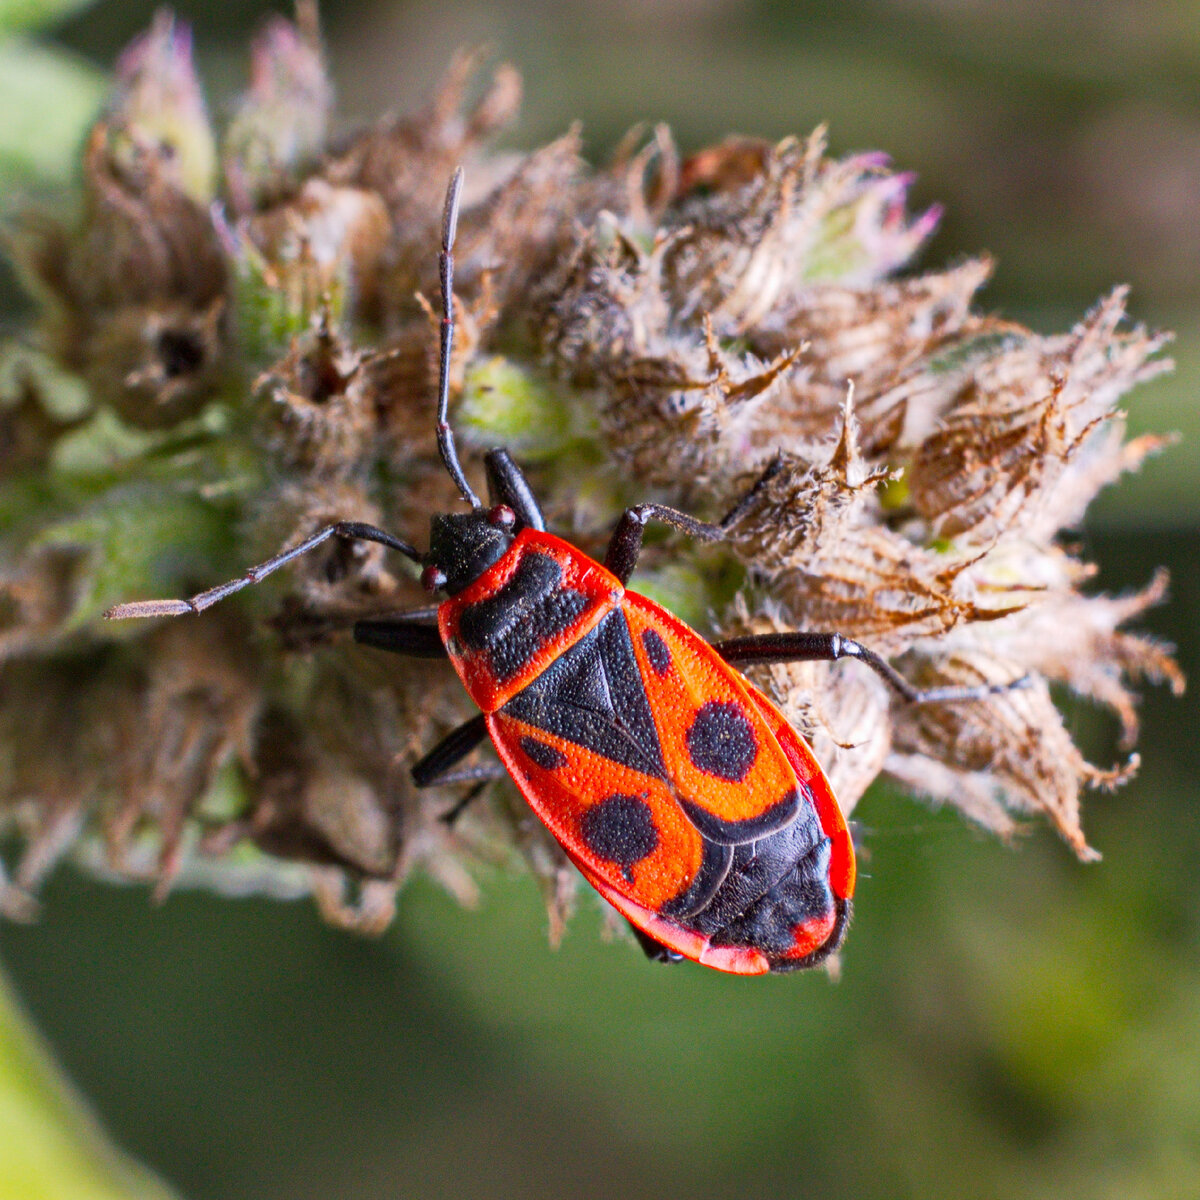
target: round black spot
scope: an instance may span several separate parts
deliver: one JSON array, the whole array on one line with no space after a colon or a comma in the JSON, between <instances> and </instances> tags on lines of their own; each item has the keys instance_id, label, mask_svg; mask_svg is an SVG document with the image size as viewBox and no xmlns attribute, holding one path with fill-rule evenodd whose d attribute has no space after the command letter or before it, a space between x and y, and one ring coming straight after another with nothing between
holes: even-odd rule
<instances>
[{"instance_id":1,"label":"round black spot","mask_svg":"<svg viewBox=\"0 0 1200 1200\"><path fill-rule=\"evenodd\" d=\"M751 723L740 706L733 702L709 701L700 708L686 736L689 755L694 765L703 772L731 782L741 782L752 768L758 753L758 746Z\"/></svg>"},{"instance_id":2,"label":"round black spot","mask_svg":"<svg viewBox=\"0 0 1200 1200\"><path fill-rule=\"evenodd\" d=\"M621 865L628 876L630 867L653 852L658 844L658 836L649 805L640 797L617 794L607 798L588 810L582 818L581 831L585 844L597 857Z\"/></svg>"},{"instance_id":3,"label":"round black spot","mask_svg":"<svg viewBox=\"0 0 1200 1200\"><path fill-rule=\"evenodd\" d=\"M671 658L669 649L662 637L655 630L647 629L642 632L641 640L651 666L659 677L664 676L671 666Z\"/></svg>"},{"instance_id":4,"label":"round black spot","mask_svg":"<svg viewBox=\"0 0 1200 1200\"><path fill-rule=\"evenodd\" d=\"M523 735L520 739L520 747L529 758L537 765L547 770L553 770L564 766L567 761L566 756L557 748L535 738Z\"/></svg>"}]
</instances>

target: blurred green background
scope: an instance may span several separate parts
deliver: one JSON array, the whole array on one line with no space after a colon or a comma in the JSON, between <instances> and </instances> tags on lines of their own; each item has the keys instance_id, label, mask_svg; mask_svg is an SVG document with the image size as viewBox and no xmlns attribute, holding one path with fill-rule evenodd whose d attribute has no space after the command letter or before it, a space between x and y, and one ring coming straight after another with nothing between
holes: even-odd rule
<instances>
[{"instance_id":1,"label":"blurred green background","mask_svg":"<svg viewBox=\"0 0 1200 1200\"><path fill-rule=\"evenodd\" d=\"M902 797L873 792L862 804L865 869L840 983L819 974L750 981L646 963L632 944L602 942L598 910L587 904L558 952L547 949L544 912L530 881L484 871L482 904L469 913L421 879L404 891L397 926L377 942L323 928L310 906L177 894L156 908L142 890L109 888L63 869L48 888L37 926L0 925L0 962L28 1011L113 1138L193 1200L425 1197L896 1197L1167 1198L1200 1196L1200 751L1197 702L1150 691L1144 708L1143 773L1116 797L1092 796L1084 823L1104 862L1085 868L1043 827L1010 848ZM511 144L534 146L579 117L597 158L636 120L666 119L686 151L734 131L777 138L828 120L835 152L879 147L920 175L913 204L945 201L949 216L923 259L930 266L986 248L1000 260L984 304L1042 330L1065 329L1113 283L1131 282L1136 318L1177 330L1178 372L1129 396L1132 431L1181 429L1186 440L1098 502L1084 537L1106 591L1141 586L1160 562L1172 569L1172 601L1146 623L1179 646L1183 668L1199 679L1200 541L1200 4L1193 0L843 0L839 3L703 0L482 4L354 0L324 5L330 56L346 122L417 104L457 45L488 41L524 71L528 103ZM153 2L104 0L59 18L42 42L75 55L71 86L31 96L13 59L0 57L0 96L10 130L22 111L45 110L73 137L72 110L101 94L93 77L152 16ZM218 115L245 81L247 39L270 5L177 4L197 29L199 61ZM1111 724L1080 706L1072 727L1097 762L1114 758ZM37 1064L0 1059L0 1073L39 1088ZM24 305L5 275L0 320L11 329ZM108 1197L94 1181L60 1196ZM0 1123L0 1157L17 1131ZM135 1177L126 1194L152 1194Z\"/></svg>"}]
</instances>

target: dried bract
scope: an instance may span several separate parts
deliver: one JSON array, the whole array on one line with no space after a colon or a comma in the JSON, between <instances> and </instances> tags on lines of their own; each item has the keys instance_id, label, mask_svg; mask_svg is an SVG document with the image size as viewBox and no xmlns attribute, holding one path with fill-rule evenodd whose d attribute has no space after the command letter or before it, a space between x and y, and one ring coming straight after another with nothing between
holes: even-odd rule
<instances>
[{"instance_id":1,"label":"dried bract","mask_svg":"<svg viewBox=\"0 0 1200 1200\"><path fill-rule=\"evenodd\" d=\"M215 177L216 143L208 118L202 87L194 69L191 30L164 9L158 12L150 29L131 43L116 65L115 89L103 123L112 131L113 151L122 160L148 153L158 156L172 184L200 205L212 199Z\"/></svg>"}]
</instances>

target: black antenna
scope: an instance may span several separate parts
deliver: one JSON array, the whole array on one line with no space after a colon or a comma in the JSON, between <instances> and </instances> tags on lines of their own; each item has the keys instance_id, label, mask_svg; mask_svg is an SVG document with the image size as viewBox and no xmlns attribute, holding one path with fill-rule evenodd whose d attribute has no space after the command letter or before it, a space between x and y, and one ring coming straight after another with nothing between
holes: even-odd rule
<instances>
[{"instance_id":1,"label":"black antenna","mask_svg":"<svg viewBox=\"0 0 1200 1200\"><path fill-rule=\"evenodd\" d=\"M483 508L481 501L471 488L463 472L457 456L453 433L448 420L449 378L454 332L453 299L453 245L455 238L463 177L461 165L455 169L447 191L442 226L442 245L439 260L440 277L443 305L443 314L440 327L440 355L437 422L436 428L438 447L445 466L463 498L475 511Z\"/></svg>"}]
</instances>

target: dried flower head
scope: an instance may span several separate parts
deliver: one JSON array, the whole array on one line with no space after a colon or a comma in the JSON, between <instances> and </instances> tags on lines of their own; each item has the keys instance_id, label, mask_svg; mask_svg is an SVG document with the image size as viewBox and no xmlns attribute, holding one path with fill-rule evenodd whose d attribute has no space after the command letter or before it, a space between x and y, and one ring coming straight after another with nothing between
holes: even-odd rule
<instances>
[{"instance_id":1,"label":"dried flower head","mask_svg":"<svg viewBox=\"0 0 1200 1200\"><path fill-rule=\"evenodd\" d=\"M195 414L213 397L223 365L227 270L209 214L180 186L173 154L160 145L126 144L116 137L121 128L102 121L92 131L84 153L84 213L81 226L72 230L50 219L30 219L15 233L12 245L17 266L44 307L42 334L46 347L62 366L80 373L96 402L108 405L128 423L144 428L163 428Z\"/></svg>"},{"instance_id":2,"label":"dried flower head","mask_svg":"<svg viewBox=\"0 0 1200 1200\"><path fill-rule=\"evenodd\" d=\"M99 612L134 595L179 595L222 580L334 519L378 521L421 541L431 515L456 503L433 444L437 219L446 178L457 163L467 167L455 300L460 330L451 372L456 424L476 478L479 449L503 441L529 468L552 523L592 550L623 504L650 498L717 515L776 457L781 466L724 545L650 544L637 583L704 632L831 629L868 641L916 684L1028 683L970 703L905 706L856 664L773 666L754 673L819 752L847 812L881 774L1007 837L1023 812L1043 814L1081 858L1093 856L1080 825L1080 791L1123 782L1136 762L1094 767L1076 749L1048 689L1056 683L1115 711L1127 751L1136 737L1135 681L1184 684L1167 648L1122 627L1165 595L1164 578L1128 598L1092 594L1091 568L1065 538L1096 493L1164 444L1161 438L1126 441L1120 399L1167 365L1161 336L1125 322L1123 290L1112 292L1067 335L1043 336L973 309L990 262L900 276L940 215L907 213L909 179L879 154L831 157L823 131L777 144L735 137L681 159L667 130L635 131L604 169L585 166L576 129L531 154L491 154L486 143L517 111L521 82L505 65L482 80L480 55L460 54L425 110L328 144L332 93L310 4L295 23L273 19L253 49L252 84L221 140L222 203L210 207L214 138L191 66L187 31L165 14L121 61L114 100L86 143L80 222L25 221L12 252L41 307L37 330L51 359L83 380L88 403L66 415L30 380L0 396L3 532L0 578L0 831L15 830L21 850L0 877L0 908L23 916L38 882L63 853L122 875L284 895L310 890L330 919L375 930L389 921L403 876L418 867L470 900L469 863L519 855L541 883L556 937L571 909L576 879L561 851L505 783L450 828L440 818L458 797L414 789L407 769L433 738L465 717L466 701L448 667L386 662L347 639L354 620L423 603L411 564L334 542L200 618L162 625L101 626Z\"/></svg>"}]
</instances>

